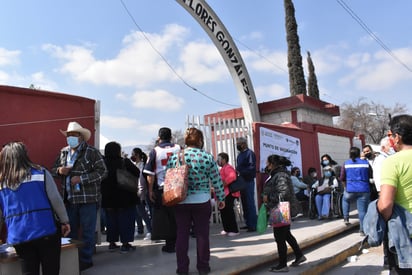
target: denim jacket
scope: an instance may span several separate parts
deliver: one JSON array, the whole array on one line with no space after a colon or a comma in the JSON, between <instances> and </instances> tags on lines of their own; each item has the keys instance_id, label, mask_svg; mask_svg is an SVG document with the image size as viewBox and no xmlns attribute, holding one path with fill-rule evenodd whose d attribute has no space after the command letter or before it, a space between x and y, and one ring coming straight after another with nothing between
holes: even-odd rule
<instances>
[{"instance_id":1,"label":"denim jacket","mask_svg":"<svg viewBox=\"0 0 412 275\"><path fill-rule=\"evenodd\" d=\"M372 246L379 246L382 242L385 233L388 231L389 248L392 250L394 247L397 254L399 268L412 268L412 214L402 207L397 204L394 204L392 216L391 217L386 224L384 220L377 209L377 200L370 202L363 223L363 228L366 235L364 241L366 241Z\"/></svg>"}]
</instances>

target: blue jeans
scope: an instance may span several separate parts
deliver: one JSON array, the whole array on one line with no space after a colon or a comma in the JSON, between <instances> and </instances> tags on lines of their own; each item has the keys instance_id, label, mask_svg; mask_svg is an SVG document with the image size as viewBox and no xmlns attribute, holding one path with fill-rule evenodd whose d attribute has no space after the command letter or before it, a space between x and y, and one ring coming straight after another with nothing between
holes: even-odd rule
<instances>
[{"instance_id":1,"label":"blue jeans","mask_svg":"<svg viewBox=\"0 0 412 275\"><path fill-rule=\"evenodd\" d=\"M82 239L80 239L83 243L83 247L80 247L80 251L79 260L85 263L92 263L92 257L94 252L95 246L95 237L97 217L97 203L79 204L72 204L68 203L66 207L68 215L70 222L71 231L68 237L74 239L79 240L79 230L81 228Z\"/></svg>"},{"instance_id":2,"label":"blue jeans","mask_svg":"<svg viewBox=\"0 0 412 275\"><path fill-rule=\"evenodd\" d=\"M327 217L329 216L330 206L330 202L331 194L317 194L315 197L316 208L317 208L319 218L323 217Z\"/></svg>"},{"instance_id":3,"label":"blue jeans","mask_svg":"<svg viewBox=\"0 0 412 275\"><path fill-rule=\"evenodd\" d=\"M152 229L151 224L151 216L150 216L147 208L146 207L146 203L144 202L140 202L136 207L136 219L138 226L139 234L141 230L142 233L143 231L143 229L142 218L144 222L145 222L147 231L149 233L151 233ZM140 222L138 221L138 217L140 217ZM140 224L141 222L141 226Z\"/></svg>"},{"instance_id":4,"label":"blue jeans","mask_svg":"<svg viewBox=\"0 0 412 275\"><path fill-rule=\"evenodd\" d=\"M356 200L357 204L358 213L360 222L360 231L363 231L363 222L370 200L370 193L368 192L356 192L350 193L345 190L344 193L342 203L342 207L344 219L349 219L350 202Z\"/></svg>"},{"instance_id":5,"label":"blue jeans","mask_svg":"<svg viewBox=\"0 0 412 275\"><path fill-rule=\"evenodd\" d=\"M248 182L248 183L247 187L243 190L241 190L241 197L243 212L244 219L246 220L246 226L250 229L256 229L257 221L257 214L255 202L255 184L254 179L253 179Z\"/></svg>"}]
</instances>

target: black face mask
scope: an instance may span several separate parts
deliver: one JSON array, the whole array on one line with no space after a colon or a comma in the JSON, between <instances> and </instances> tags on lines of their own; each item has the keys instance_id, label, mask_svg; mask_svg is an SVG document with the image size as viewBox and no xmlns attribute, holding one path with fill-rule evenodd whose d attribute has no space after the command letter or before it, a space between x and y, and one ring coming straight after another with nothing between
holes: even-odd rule
<instances>
[{"instance_id":1,"label":"black face mask","mask_svg":"<svg viewBox=\"0 0 412 275\"><path fill-rule=\"evenodd\" d=\"M300 172L297 172L296 175L296 177L300 177Z\"/></svg>"},{"instance_id":2,"label":"black face mask","mask_svg":"<svg viewBox=\"0 0 412 275\"><path fill-rule=\"evenodd\" d=\"M238 151L242 151L243 147L243 146L239 144L239 145L236 146L236 147Z\"/></svg>"},{"instance_id":3,"label":"black face mask","mask_svg":"<svg viewBox=\"0 0 412 275\"><path fill-rule=\"evenodd\" d=\"M264 171L266 174L270 174L271 171L269 167L267 165L264 169Z\"/></svg>"},{"instance_id":4,"label":"black face mask","mask_svg":"<svg viewBox=\"0 0 412 275\"><path fill-rule=\"evenodd\" d=\"M373 156L372 155L371 153L367 153L366 155L365 153L365 157L368 159L369 159Z\"/></svg>"},{"instance_id":5,"label":"black face mask","mask_svg":"<svg viewBox=\"0 0 412 275\"><path fill-rule=\"evenodd\" d=\"M130 159L134 162L136 162L136 157L135 156L131 156Z\"/></svg>"}]
</instances>

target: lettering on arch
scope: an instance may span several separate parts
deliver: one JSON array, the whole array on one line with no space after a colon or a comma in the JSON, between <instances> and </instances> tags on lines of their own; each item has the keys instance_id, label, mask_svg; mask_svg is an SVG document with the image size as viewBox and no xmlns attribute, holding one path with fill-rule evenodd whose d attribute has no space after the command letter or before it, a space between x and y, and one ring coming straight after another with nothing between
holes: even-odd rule
<instances>
[{"instance_id":1,"label":"lettering on arch","mask_svg":"<svg viewBox=\"0 0 412 275\"><path fill-rule=\"evenodd\" d=\"M204 29L215 45L223 58L231 74L240 98L244 115L246 121L251 122L256 121L260 121L260 116L254 90L247 69L238 49L228 31L215 13L207 3L203 0L176 0L185 10L189 12L192 16L201 26Z\"/></svg>"}]
</instances>

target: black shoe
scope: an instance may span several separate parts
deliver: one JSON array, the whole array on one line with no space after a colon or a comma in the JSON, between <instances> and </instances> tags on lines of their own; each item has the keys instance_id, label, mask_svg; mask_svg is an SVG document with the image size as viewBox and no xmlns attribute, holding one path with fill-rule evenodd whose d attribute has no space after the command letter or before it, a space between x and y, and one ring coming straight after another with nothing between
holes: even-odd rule
<instances>
[{"instance_id":1,"label":"black shoe","mask_svg":"<svg viewBox=\"0 0 412 275\"><path fill-rule=\"evenodd\" d=\"M137 248L133 246L128 243L126 243L122 245L120 249L120 253L123 254L127 253L131 251L135 251L136 249Z\"/></svg>"},{"instance_id":2,"label":"black shoe","mask_svg":"<svg viewBox=\"0 0 412 275\"><path fill-rule=\"evenodd\" d=\"M92 267L93 265L93 263L92 262L88 263L89 262L84 262L80 261L79 263L79 267L80 271L82 271Z\"/></svg>"},{"instance_id":3,"label":"black shoe","mask_svg":"<svg viewBox=\"0 0 412 275\"><path fill-rule=\"evenodd\" d=\"M274 273L281 272L288 272L289 270L287 266L281 266L277 265L279 266L274 266L270 267L269 271L272 272L276 272Z\"/></svg>"},{"instance_id":4,"label":"black shoe","mask_svg":"<svg viewBox=\"0 0 412 275\"><path fill-rule=\"evenodd\" d=\"M306 261L308 259L304 256L302 256L300 257L293 262L292 262L291 266L295 267L302 263Z\"/></svg>"},{"instance_id":5,"label":"black shoe","mask_svg":"<svg viewBox=\"0 0 412 275\"><path fill-rule=\"evenodd\" d=\"M162 249L163 252L170 253L175 253L175 249L176 248L172 247L163 246Z\"/></svg>"},{"instance_id":6,"label":"black shoe","mask_svg":"<svg viewBox=\"0 0 412 275\"><path fill-rule=\"evenodd\" d=\"M248 229L250 227L246 226L243 226L239 228L243 230L245 229Z\"/></svg>"},{"instance_id":7,"label":"black shoe","mask_svg":"<svg viewBox=\"0 0 412 275\"><path fill-rule=\"evenodd\" d=\"M112 242L111 242L108 248L110 252L111 251L112 252L118 249L119 247L116 243Z\"/></svg>"},{"instance_id":8,"label":"black shoe","mask_svg":"<svg viewBox=\"0 0 412 275\"><path fill-rule=\"evenodd\" d=\"M177 270L176 269L176 274L181 275L187 275L190 273L188 272L181 272Z\"/></svg>"},{"instance_id":9,"label":"black shoe","mask_svg":"<svg viewBox=\"0 0 412 275\"><path fill-rule=\"evenodd\" d=\"M344 218L344 221L345 225L350 225L349 218Z\"/></svg>"},{"instance_id":10,"label":"black shoe","mask_svg":"<svg viewBox=\"0 0 412 275\"><path fill-rule=\"evenodd\" d=\"M208 269L204 270L198 270L198 274L201 275L206 275L210 273L211 271L210 266Z\"/></svg>"}]
</instances>

